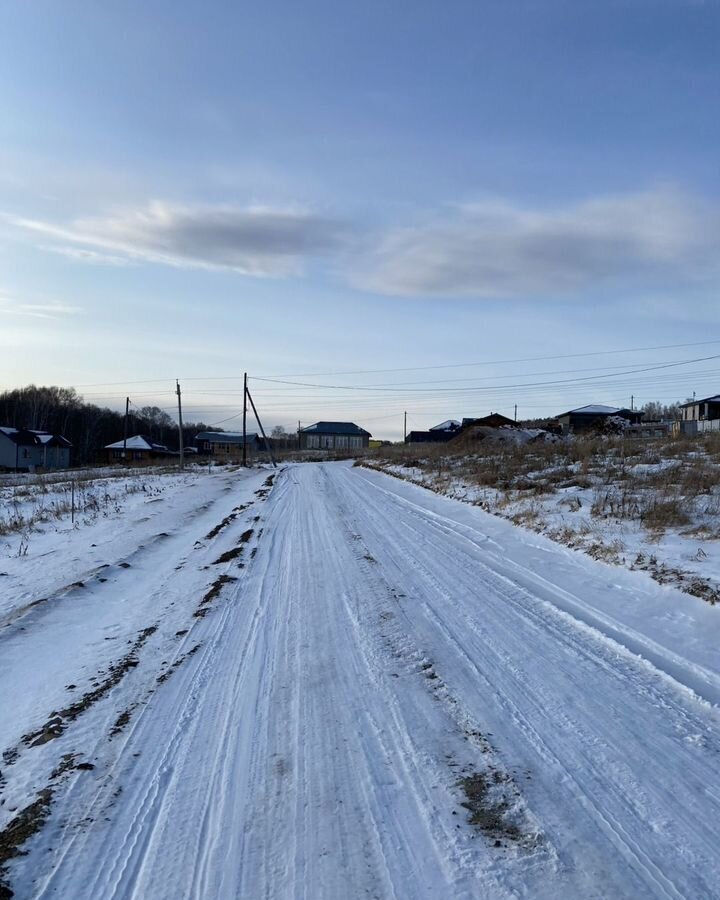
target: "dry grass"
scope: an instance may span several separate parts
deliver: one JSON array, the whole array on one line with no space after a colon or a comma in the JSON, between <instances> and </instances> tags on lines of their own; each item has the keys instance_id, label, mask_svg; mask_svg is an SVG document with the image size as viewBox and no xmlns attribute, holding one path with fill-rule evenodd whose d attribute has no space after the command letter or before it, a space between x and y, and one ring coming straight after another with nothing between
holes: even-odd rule
<instances>
[{"instance_id":1,"label":"dry grass","mask_svg":"<svg viewBox=\"0 0 720 900\"><path fill-rule=\"evenodd\" d=\"M0 489L0 537L24 533L28 534L39 525L68 518L74 508L76 518L91 521L120 511L124 498L130 495L151 490L142 473L137 472L129 479L127 471L122 474L126 481L120 489L112 489L106 475L82 474L70 481L65 474L62 482L45 476L30 476L27 480Z\"/></svg>"},{"instance_id":2,"label":"dry grass","mask_svg":"<svg viewBox=\"0 0 720 900\"><path fill-rule=\"evenodd\" d=\"M624 439L618 436L598 436L521 444L503 443L489 439L464 445L398 445L373 451L364 462L382 468L390 466L419 471L433 489L451 491L454 481L492 493L478 503L494 511L527 500L527 505L513 517L533 528L538 516L531 500L575 488L593 488L591 514L596 517L635 521L651 532L690 526L699 518L710 518L720 512L720 434L710 434L704 437L665 439Z\"/></svg>"}]
</instances>

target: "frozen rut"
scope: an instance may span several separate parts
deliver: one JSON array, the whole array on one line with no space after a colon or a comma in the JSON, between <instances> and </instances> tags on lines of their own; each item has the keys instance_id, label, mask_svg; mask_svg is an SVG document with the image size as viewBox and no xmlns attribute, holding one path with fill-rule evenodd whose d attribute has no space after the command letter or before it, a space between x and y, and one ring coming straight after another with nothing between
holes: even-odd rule
<instances>
[{"instance_id":1,"label":"frozen rut","mask_svg":"<svg viewBox=\"0 0 720 900\"><path fill-rule=\"evenodd\" d=\"M505 527L516 554L488 535L476 509L454 517L454 504L374 473L340 464L290 466L280 474L263 509L262 535L252 559L247 558L204 619L201 645L135 714L114 757L106 757L107 735L97 735L87 754L108 764L69 782L49 821L14 871L17 896L91 898L376 898L513 897L714 897L720 883L718 851L720 731L715 701L719 678L706 659L689 659L592 606L588 572L607 579L607 567L564 557L562 571L550 555L541 572L536 555L521 563L523 536Z\"/></svg>"}]
</instances>

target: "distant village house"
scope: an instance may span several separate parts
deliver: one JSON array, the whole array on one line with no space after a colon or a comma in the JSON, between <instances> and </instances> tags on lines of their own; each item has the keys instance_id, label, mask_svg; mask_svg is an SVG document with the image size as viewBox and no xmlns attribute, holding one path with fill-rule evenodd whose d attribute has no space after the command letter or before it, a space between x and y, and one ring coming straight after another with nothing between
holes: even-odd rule
<instances>
[{"instance_id":1,"label":"distant village house","mask_svg":"<svg viewBox=\"0 0 720 900\"><path fill-rule=\"evenodd\" d=\"M640 424L643 413L639 411L625 408L619 408L597 404L591 404L567 412L557 417L563 433L575 433L594 430L603 427L611 417L623 419L632 425Z\"/></svg>"},{"instance_id":2,"label":"distant village house","mask_svg":"<svg viewBox=\"0 0 720 900\"><path fill-rule=\"evenodd\" d=\"M300 449L345 450L356 450L368 447L371 434L354 423L350 422L318 422L299 431Z\"/></svg>"},{"instance_id":3,"label":"distant village house","mask_svg":"<svg viewBox=\"0 0 720 900\"><path fill-rule=\"evenodd\" d=\"M252 452L266 451L264 440L256 433L229 432L211 432L207 431L196 434L195 443L199 454L225 458L238 458L242 455L243 444L247 444L247 449Z\"/></svg>"},{"instance_id":4,"label":"distant village house","mask_svg":"<svg viewBox=\"0 0 720 900\"><path fill-rule=\"evenodd\" d=\"M507 426L514 427L517 425L516 421L496 412L494 412L484 417L478 418L463 418L461 428L465 429L469 427L476 427L498 428Z\"/></svg>"},{"instance_id":5,"label":"distant village house","mask_svg":"<svg viewBox=\"0 0 720 900\"><path fill-rule=\"evenodd\" d=\"M452 439L461 430L461 425L459 421L450 419L430 428L428 431L412 431L405 437L405 443L443 443Z\"/></svg>"},{"instance_id":6,"label":"distant village house","mask_svg":"<svg viewBox=\"0 0 720 900\"><path fill-rule=\"evenodd\" d=\"M61 469L70 467L70 456L72 445L66 438L39 430L21 429L4 426L0 428L0 469L33 472L38 469Z\"/></svg>"},{"instance_id":7,"label":"distant village house","mask_svg":"<svg viewBox=\"0 0 720 900\"><path fill-rule=\"evenodd\" d=\"M144 435L135 435L107 445L104 448L108 462L144 462L163 457L176 455L164 445L159 443Z\"/></svg>"},{"instance_id":8,"label":"distant village house","mask_svg":"<svg viewBox=\"0 0 720 900\"><path fill-rule=\"evenodd\" d=\"M681 406L681 413L680 430L686 434L695 434L710 431L720 431L720 394L705 398L691 401Z\"/></svg>"}]
</instances>

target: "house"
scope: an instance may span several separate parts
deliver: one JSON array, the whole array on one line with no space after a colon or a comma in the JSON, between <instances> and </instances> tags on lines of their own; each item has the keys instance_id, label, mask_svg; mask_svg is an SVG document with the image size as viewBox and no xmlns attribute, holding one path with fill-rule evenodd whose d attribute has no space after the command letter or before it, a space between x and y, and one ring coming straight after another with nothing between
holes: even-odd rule
<instances>
[{"instance_id":1,"label":"house","mask_svg":"<svg viewBox=\"0 0 720 900\"><path fill-rule=\"evenodd\" d=\"M349 450L355 450L369 447L370 433L351 422L318 422L299 431L300 449Z\"/></svg>"},{"instance_id":2,"label":"house","mask_svg":"<svg viewBox=\"0 0 720 900\"><path fill-rule=\"evenodd\" d=\"M703 432L720 430L720 394L701 399L693 400L680 406L681 413L680 428L682 433L695 434Z\"/></svg>"},{"instance_id":3,"label":"house","mask_svg":"<svg viewBox=\"0 0 720 900\"><path fill-rule=\"evenodd\" d=\"M199 454L234 459L242 457L244 442L247 446L247 450L251 452L266 451L264 440L256 433L228 432L211 432L207 431L196 434L195 441Z\"/></svg>"},{"instance_id":4,"label":"house","mask_svg":"<svg viewBox=\"0 0 720 900\"><path fill-rule=\"evenodd\" d=\"M452 420L447 420L425 431L412 431L405 437L405 443L439 443L448 441L457 434L461 427L460 421Z\"/></svg>"},{"instance_id":5,"label":"house","mask_svg":"<svg viewBox=\"0 0 720 900\"><path fill-rule=\"evenodd\" d=\"M124 461L139 462L147 461L161 457L165 457L175 455L166 446L154 441L150 437L143 435L136 435L107 445L104 449L106 453L108 462L120 462Z\"/></svg>"},{"instance_id":6,"label":"house","mask_svg":"<svg viewBox=\"0 0 720 900\"><path fill-rule=\"evenodd\" d=\"M509 426L513 427L517 426L516 421L498 413L493 412L487 416L479 418L463 418L461 426L464 429L476 426L494 428Z\"/></svg>"},{"instance_id":7,"label":"house","mask_svg":"<svg viewBox=\"0 0 720 900\"><path fill-rule=\"evenodd\" d=\"M574 433L602 428L607 421L612 418L620 418L625 420L630 424L635 425L640 424L643 413L638 411L625 408L620 408L597 404L591 404L567 412L557 417L563 433Z\"/></svg>"},{"instance_id":8,"label":"house","mask_svg":"<svg viewBox=\"0 0 720 900\"><path fill-rule=\"evenodd\" d=\"M68 468L70 464L70 452L73 446L68 440L61 436L38 430L20 429L5 426L0 428L0 468L16 470L34 471L39 468L46 469Z\"/></svg>"}]
</instances>

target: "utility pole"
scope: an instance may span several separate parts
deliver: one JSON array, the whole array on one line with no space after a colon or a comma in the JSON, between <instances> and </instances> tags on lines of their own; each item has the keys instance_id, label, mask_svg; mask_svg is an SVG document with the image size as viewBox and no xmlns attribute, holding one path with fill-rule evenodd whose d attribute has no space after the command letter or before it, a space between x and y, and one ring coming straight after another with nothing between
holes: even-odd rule
<instances>
[{"instance_id":1,"label":"utility pole","mask_svg":"<svg viewBox=\"0 0 720 900\"><path fill-rule=\"evenodd\" d=\"M631 408L630 406L631 411L634 410L634 395L631 395Z\"/></svg>"},{"instance_id":2,"label":"utility pole","mask_svg":"<svg viewBox=\"0 0 720 900\"><path fill-rule=\"evenodd\" d=\"M123 460L125 461L127 456L126 452L127 448L127 443L128 421L130 400L129 397L126 397L126 406L124 420L123 456Z\"/></svg>"},{"instance_id":3,"label":"utility pole","mask_svg":"<svg viewBox=\"0 0 720 900\"><path fill-rule=\"evenodd\" d=\"M247 466L247 455L246 432L247 408L248 387L247 384L247 371L244 375L243 410L243 438L242 461L243 467Z\"/></svg>"},{"instance_id":4,"label":"utility pole","mask_svg":"<svg viewBox=\"0 0 720 900\"><path fill-rule=\"evenodd\" d=\"M176 390L178 401L178 417L179 441L180 463L180 467L184 468L184 455L183 432L182 410L181 401L181 391L179 381L176 379Z\"/></svg>"},{"instance_id":5,"label":"utility pole","mask_svg":"<svg viewBox=\"0 0 720 900\"><path fill-rule=\"evenodd\" d=\"M515 404L514 407L514 421L517 422L517 404Z\"/></svg>"},{"instance_id":6,"label":"utility pole","mask_svg":"<svg viewBox=\"0 0 720 900\"><path fill-rule=\"evenodd\" d=\"M406 443L407 437L407 411L405 411L404 414L404 440Z\"/></svg>"},{"instance_id":7,"label":"utility pole","mask_svg":"<svg viewBox=\"0 0 720 900\"><path fill-rule=\"evenodd\" d=\"M250 402L254 414L264 440L266 448L271 458L274 467L277 468L277 464L274 457L270 444L265 433L250 392L246 389L246 395Z\"/></svg>"}]
</instances>

